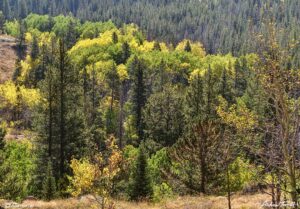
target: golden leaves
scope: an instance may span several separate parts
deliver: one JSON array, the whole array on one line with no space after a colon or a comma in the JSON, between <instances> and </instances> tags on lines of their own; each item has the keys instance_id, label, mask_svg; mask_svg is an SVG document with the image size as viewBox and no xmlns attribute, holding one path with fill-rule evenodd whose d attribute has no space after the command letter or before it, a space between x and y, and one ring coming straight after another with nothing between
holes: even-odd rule
<instances>
[{"instance_id":1,"label":"golden leaves","mask_svg":"<svg viewBox=\"0 0 300 209\"><path fill-rule=\"evenodd\" d=\"M250 130L254 128L258 122L255 114L246 107L245 103L241 102L237 102L239 103L233 105L228 108L228 104L226 100L222 97L220 95L219 100L220 104L217 108L217 112L218 114L225 123L229 125L234 126L238 131L243 132Z\"/></svg>"}]
</instances>

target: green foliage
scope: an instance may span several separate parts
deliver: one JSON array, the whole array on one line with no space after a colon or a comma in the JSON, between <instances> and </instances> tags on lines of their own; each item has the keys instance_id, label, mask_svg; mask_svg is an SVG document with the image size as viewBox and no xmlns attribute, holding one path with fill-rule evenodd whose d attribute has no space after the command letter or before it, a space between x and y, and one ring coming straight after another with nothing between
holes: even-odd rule
<instances>
[{"instance_id":1,"label":"green foliage","mask_svg":"<svg viewBox=\"0 0 300 209\"><path fill-rule=\"evenodd\" d=\"M2 11L0 9L0 33L1 35L4 31L5 18Z\"/></svg>"},{"instance_id":2,"label":"green foliage","mask_svg":"<svg viewBox=\"0 0 300 209\"><path fill-rule=\"evenodd\" d=\"M25 140L24 142L8 142L3 150L0 154L0 194L1 198L17 200L21 200L27 196L30 192L30 184L33 176L33 171L35 167L34 162L34 157L32 153L32 145L30 142Z\"/></svg>"},{"instance_id":3,"label":"green foliage","mask_svg":"<svg viewBox=\"0 0 300 209\"><path fill-rule=\"evenodd\" d=\"M53 199L57 196L56 185L56 181L53 175L53 167L51 161L49 161L47 167L46 175L43 182L43 198L48 201Z\"/></svg>"},{"instance_id":4,"label":"green foliage","mask_svg":"<svg viewBox=\"0 0 300 209\"><path fill-rule=\"evenodd\" d=\"M18 37L20 33L20 26L18 21L16 20L12 21L7 21L4 25L4 29L6 33L15 37Z\"/></svg>"},{"instance_id":5,"label":"green foliage","mask_svg":"<svg viewBox=\"0 0 300 209\"><path fill-rule=\"evenodd\" d=\"M147 138L155 141L163 146L171 146L181 137L183 130L182 122L184 118L182 111L183 107L183 102L180 96L180 91L177 87L165 86L162 92L155 93L150 96L145 107L144 114L144 118L146 126L145 131Z\"/></svg>"},{"instance_id":6,"label":"green foliage","mask_svg":"<svg viewBox=\"0 0 300 209\"><path fill-rule=\"evenodd\" d=\"M36 36L34 36L32 42L31 48L31 52L30 55L33 60L35 60L38 56L39 52L39 48L38 43Z\"/></svg>"},{"instance_id":7,"label":"green foliage","mask_svg":"<svg viewBox=\"0 0 300 209\"><path fill-rule=\"evenodd\" d=\"M149 199L152 197L152 193L151 180L149 175L147 171L148 171L147 159L145 151L145 148L141 144L140 146L138 156L136 160L135 170L133 174L133 180L132 187L130 193L130 197L131 199L136 201L145 199Z\"/></svg>"},{"instance_id":8,"label":"green foliage","mask_svg":"<svg viewBox=\"0 0 300 209\"><path fill-rule=\"evenodd\" d=\"M3 123L1 123L0 126L0 153L2 149L3 151L3 147L4 149L5 143L4 138L6 134L6 125Z\"/></svg>"},{"instance_id":9,"label":"green foliage","mask_svg":"<svg viewBox=\"0 0 300 209\"><path fill-rule=\"evenodd\" d=\"M42 32L50 31L54 23L50 16L46 15L29 14L25 19L26 27L27 25L28 30L36 29Z\"/></svg>"},{"instance_id":10,"label":"green foliage","mask_svg":"<svg viewBox=\"0 0 300 209\"><path fill-rule=\"evenodd\" d=\"M250 164L249 160L246 160L240 157L237 157L234 162L229 165L229 176L230 188L231 192L236 192L240 191L244 189L248 186L251 186L257 179L261 168L259 167L255 167L255 165L251 164ZM225 183L228 181L226 179L223 184L222 185L224 193L225 193L227 185ZM227 177L224 177L225 180Z\"/></svg>"},{"instance_id":11,"label":"green foliage","mask_svg":"<svg viewBox=\"0 0 300 209\"><path fill-rule=\"evenodd\" d=\"M0 140L1 157L0 182L4 184L0 194L5 198L20 199L30 193L48 200L70 194L76 196L92 193L98 194L106 199L113 195L117 198L128 197L133 200L151 199L157 202L177 194L223 194L227 189L226 172L229 167L229 181L232 192L239 191L251 183L260 169L251 150L245 148L249 140L253 137L251 146L257 148L266 142L264 133L256 129L257 124L266 124L272 114L269 97L253 69L256 65L258 56L253 54L237 57L230 54L207 55L201 42L184 39L174 47L163 42L146 40L140 29L134 23L117 28L112 21L104 22L84 22L70 15L54 17L32 14L22 21L10 21L5 24L6 31L18 38L21 46L29 46L30 54L23 56L16 62L16 70L13 81L7 81L0 85L0 104L1 119L9 123L7 131L23 133L25 129L33 131L36 138L34 152L39 156L34 165L29 151L20 149L21 144L5 144ZM224 52L233 44L224 39L219 45ZM214 44L210 40L205 44L210 52L214 51ZM0 128L0 139L3 139L4 131ZM256 135L246 135L255 131L260 132ZM16 16L25 15L16 10ZM112 140L105 143L108 134ZM77 15L82 16L84 11L80 10ZM115 143L120 144L121 153ZM152 39L153 34L149 33L148 38ZM16 157L19 152L23 159ZM34 183L29 185L33 176ZM36 170L32 176L33 166ZM177 32L172 39L176 40ZM51 10L55 13L53 4Z\"/></svg>"},{"instance_id":12,"label":"green foliage","mask_svg":"<svg viewBox=\"0 0 300 209\"><path fill-rule=\"evenodd\" d=\"M165 183L160 184L162 185L155 185L153 188L153 196L152 200L155 202L159 202L166 199L171 198L172 198L174 194L171 187L167 184Z\"/></svg>"}]
</instances>

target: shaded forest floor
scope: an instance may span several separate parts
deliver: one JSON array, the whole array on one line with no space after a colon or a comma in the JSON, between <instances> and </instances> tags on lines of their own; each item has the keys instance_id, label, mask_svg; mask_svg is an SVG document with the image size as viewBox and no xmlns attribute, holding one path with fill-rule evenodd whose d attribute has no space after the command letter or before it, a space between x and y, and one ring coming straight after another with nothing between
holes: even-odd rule
<instances>
[{"instance_id":1,"label":"shaded forest floor","mask_svg":"<svg viewBox=\"0 0 300 209\"><path fill-rule=\"evenodd\" d=\"M7 80L11 79L14 71L16 59L17 59L17 54L15 49L16 47L16 40L12 37L5 35L0 35L0 83L2 83Z\"/></svg>"},{"instance_id":2,"label":"shaded forest floor","mask_svg":"<svg viewBox=\"0 0 300 209\"><path fill-rule=\"evenodd\" d=\"M162 203L153 204L144 202L139 203L135 203L123 201L116 201L115 203L116 209L227 209L227 201L226 197L206 196L194 197L186 196L184 197L180 197L168 200ZM0 200L0 205L5 208L37 208L54 209L58 209L65 208L63 209L88 208L101 208L96 204L94 199L88 196L85 196L78 199L71 198L64 200L57 200L48 202L31 200L27 200L20 204L15 203L11 202L4 202ZM254 195L237 195L233 196L232 203L232 209L257 209L261 208L262 203L270 199L269 195L261 194L256 194Z\"/></svg>"}]
</instances>

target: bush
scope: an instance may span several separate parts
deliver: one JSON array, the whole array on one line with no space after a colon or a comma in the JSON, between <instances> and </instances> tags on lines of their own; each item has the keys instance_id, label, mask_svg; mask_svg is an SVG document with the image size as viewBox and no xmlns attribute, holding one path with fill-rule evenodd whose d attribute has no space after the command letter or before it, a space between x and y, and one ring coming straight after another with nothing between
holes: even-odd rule
<instances>
[{"instance_id":1,"label":"bush","mask_svg":"<svg viewBox=\"0 0 300 209\"><path fill-rule=\"evenodd\" d=\"M16 200L19 201L26 197L30 192L29 186L31 182L33 174L34 168L34 158L31 153L32 153L32 146L30 142L26 141L20 142L13 141L6 144L3 150L0 154L0 198Z\"/></svg>"},{"instance_id":2,"label":"bush","mask_svg":"<svg viewBox=\"0 0 300 209\"><path fill-rule=\"evenodd\" d=\"M163 183L159 185L155 185L153 188L153 201L155 202L159 202L165 199L170 198L173 196L173 192L171 187L166 183Z\"/></svg>"}]
</instances>

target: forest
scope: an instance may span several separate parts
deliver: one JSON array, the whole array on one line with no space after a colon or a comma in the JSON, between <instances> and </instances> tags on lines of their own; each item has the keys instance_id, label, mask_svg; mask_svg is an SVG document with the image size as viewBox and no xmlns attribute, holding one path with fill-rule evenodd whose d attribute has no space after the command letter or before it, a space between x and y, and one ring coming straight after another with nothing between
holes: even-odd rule
<instances>
[{"instance_id":1,"label":"forest","mask_svg":"<svg viewBox=\"0 0 300 209\"><path fill-rule=\"evenodd\" d=\"M219 208L238 208L232 201L232 195L264 193L270 203L279 205L282 201L295 203L292 208L298 208L300 185L300 107L299 38L300 2L296 0L274 1L247 0L183 1L150 1L116 0L110 1L88 0L79 1L73 0L54 1L42 0L0 0L0 34L14 38L17 57L12 77L0 84L0 199L11 200L19 202L31 197L46 201L93 195L97 201L97 208L108 209L116 208L114 201L159 203L178 196L214 195L226 197L226 204Z\"/></svg>"}]
</instances>

